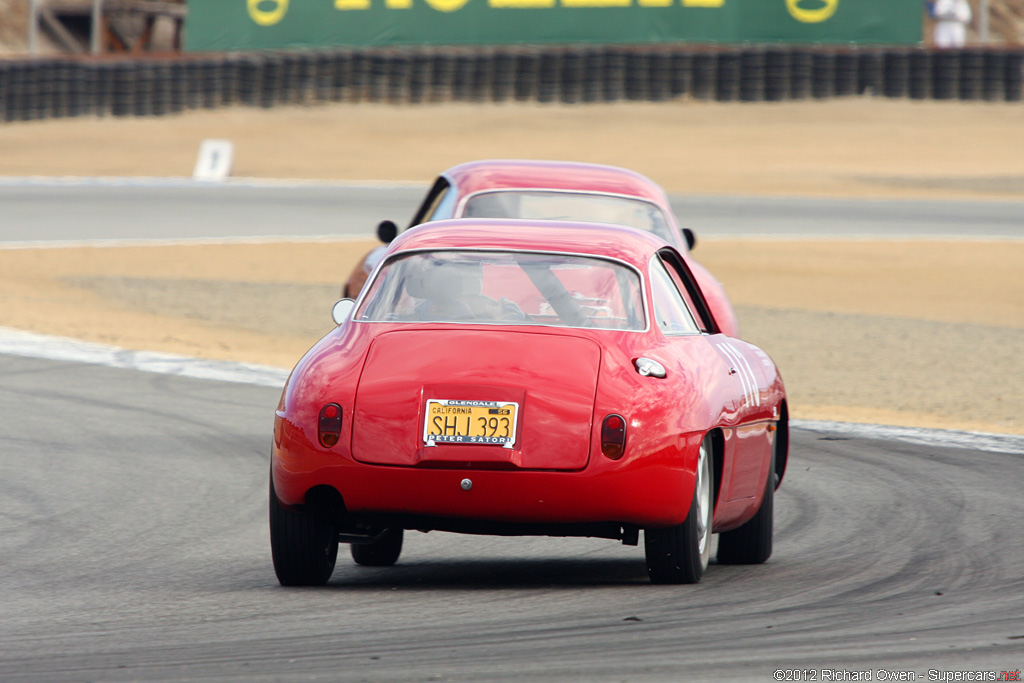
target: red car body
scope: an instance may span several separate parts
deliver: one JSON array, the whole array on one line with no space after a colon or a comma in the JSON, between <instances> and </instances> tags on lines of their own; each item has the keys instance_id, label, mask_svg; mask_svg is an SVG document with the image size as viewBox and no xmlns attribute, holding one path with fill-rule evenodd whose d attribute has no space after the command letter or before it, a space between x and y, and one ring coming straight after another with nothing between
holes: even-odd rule
<instances>
[{"instance_id":1,"label":"red car body","mask_svg":"<svg viewBox=\"0 0 1024 683\"><path fill-rule=\"evenodd\" d=\"M663 189L649 178L630 170L612 166L574 162L528 160L484 160L466 163L450 168L439 175L425 197L409 225L413 227L426 222L467 216L467 207L472 197L482 194L509 191L548 191L609 197L632 198L650 203L659 209L666 228L661 236L680 251L700 285L720 329L732 336L739 336L739 327L731 304L722 286L690 253L693 232L685 233L678 224ZM377 248L366 255L354 269L342 290L343 296L355 298L383 253L383 248ZM566 220L587 220L586 217L567 215ZM553 215L533 217L551 220ZM521 218L515 215L505 215L509 218Z\"/></svg>"},{"instance_id":2,"label":"red car body","mask_svg":"<svg viewBox=\"0 0 1024 683\"><path fill-rule=\"evenodd\" d=\"M656 235L625 227L581 223L459 219L405 231L395 239L351 315L320 341L297 364L284 389L276 414L271 469L271 525L275 564L282 583L323 583L332 569L293 568L294 557L309 551L319 561L339 539L353 543L353 555L363 564L390 564L398 558L370 552L397 529L442 530L471 533L607 537L635 544L640 530L646 531L649 569L652 537L687 524L704 485L710 534L740 530L768 514L768 551L770 555L771 497L786 468L788 415L783 379L762 350L720 332L685 257ZM519 302L534 313L487 320L374 316L382 301L399 300L387 287L401 266L442 257L507 260L510 281L517 263L558 261L559 283L535 264L520 266L554 304ZM431 441L428 410L449 399L515 406L515 421L505 427L506 445ZM635 282L635 310L628 321L609 300L585 299L575 290L567 300L563 289L586 285L586 263L616 273L615 291L631 291L623 282ZM687 331L663 321L667 297L685 303L696 327ZM310 549L294 538L327 527L327 549ZM699 580L697 576L652 571L652 579L669 582ZM543 321L581 311L586 315L558 325ZM738 561L764 562L764 548L758 554L739 552ZM439 272L448 276L455 266L438 262ZM503 309L519 309L502 298ZM742 538L730 546L744 551Z\"/></svg>"}]
</instances>

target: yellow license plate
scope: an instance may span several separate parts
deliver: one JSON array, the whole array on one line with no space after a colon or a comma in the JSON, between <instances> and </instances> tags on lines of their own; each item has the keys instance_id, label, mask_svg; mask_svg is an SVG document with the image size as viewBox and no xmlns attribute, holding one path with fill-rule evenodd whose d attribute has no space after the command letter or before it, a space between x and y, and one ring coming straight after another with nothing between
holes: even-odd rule
<instances>
[{"instance_id":1,"label":"yellow license plate","mask_svg":"<svg viewBox=\"0 0 1024 683\"><path fill-rule=\"evenodd\" d=\"M460 444L493 445L514 448L519 405L513 402L502 402L444 399L427 399L423 440L427 447L443 444Z\"/></svg>"}]
</instances>

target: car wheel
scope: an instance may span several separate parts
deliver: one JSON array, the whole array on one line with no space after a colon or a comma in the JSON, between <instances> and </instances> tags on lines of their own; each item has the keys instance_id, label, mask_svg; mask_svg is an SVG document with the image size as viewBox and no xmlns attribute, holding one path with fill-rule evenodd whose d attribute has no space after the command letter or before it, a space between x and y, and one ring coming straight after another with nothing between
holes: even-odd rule
<instances>
[{"instance_id":1,"label":"car wheel","mask_svg":"<svg viewBox=\"0 0 1024 683\"><path fill-rule=\"evenodd\" d=\"M688 515L683 523L673 527L658 529L646 529L644 533L647 568L651 582L657 584L698 583L708 565L711 544L713 501L713 472L710 461L710 445L706 439L700 446L698 459L697 478Z\"/></svg>"},{"instance_id":2,"label":"car wheel","mask_svg":"<svg viewBox=\"0 0 1024 683\"><path fill-rule=\"evenodd\" d=\"M326 584L334 570L338 548L338 533L333 521L325 515L308 510L294 512L285 509L278 500L271 480L269 501L270 535L273 563L280 584L284 586L317 586Z\"/></svg>"},{"instance_id":3,"label":"car wheel","mask_svg":"<svg viewBox=\"0 0 1024 683\"><path fill-rule=\"evenodd\" d=\"M378 539L371 543L357 544L351 544L351 553L354 561L358 564L364 566L393 566L397 561L402 549L404 532L402 528L386 530Z\"/></svg>"},{"instance_id":4,"label":"car wheel","mask_svg":"<svg viewBox=\"0 0 1024 683\"><path fill-rule=\"evenodd\" d=\"M721 564L759 564L765 562L772 555L773 537L773 502L776 479L775 466L775 445L773 444L769 471L762 501L758 510L752 518L737 529L720 534L716 559Z\"/></svg>"}]
</instances>

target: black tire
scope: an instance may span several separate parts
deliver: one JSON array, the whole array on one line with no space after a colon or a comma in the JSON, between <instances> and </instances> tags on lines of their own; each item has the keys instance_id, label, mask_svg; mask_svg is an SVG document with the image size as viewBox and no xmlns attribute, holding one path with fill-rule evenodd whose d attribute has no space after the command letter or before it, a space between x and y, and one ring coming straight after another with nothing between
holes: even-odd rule
<instances>
[{"instance_id":1,"label":"black tire","mask_svg":"<svg viewBox=\"0 0 1024 683\"><path fill-rule=\"evenodd\" d=\"M696 481L688 515L683 523L673 527L657 529L644 529L645 551L648 573L653 584L691 584L699 582L709 563L712 531L713 495L714 488L710 441L706 438L700 447Z\"/></svg>"},{"instance_id":2,"label":"black tire","mask_svg":"<svg viewBox=\"0 0 1024 683\"><path fill-rule=\"evenodd\" d=\"M391 566L397 562L402 549L404 532L402 528L386 530L379 538L372 543L358 544L351 544L352 559L359 565L376 567Z\"/></svg>"},{"instance_id":3,"label":"black tire","mask_svg":"<svg viewBox=\"0 0 1024 683\"><path fill-rule=\"evenodd\" d=\"M775 465L775 449L779 439L777 435L773 445L769 471L761 505L753 517L737 529L720 534L716 557L719 564L739 565L760 564L768 560L773 551L773 503L776 480Z\"/></svg>"},{"instance_id":4,"label":"black tire","mask_svg":"<svg viewBox=\"0 0 1024 683\"><path fill-rule=\"evenodd\" d=\"M334 570L338 549L338 535L335 523L325 515L319 515L309 510L298 512L286 510L278 500L271 479L269 501L270 535L273 563L280 584L284 586L318 586L326 584Z\"/></svg>"}]
</instances>

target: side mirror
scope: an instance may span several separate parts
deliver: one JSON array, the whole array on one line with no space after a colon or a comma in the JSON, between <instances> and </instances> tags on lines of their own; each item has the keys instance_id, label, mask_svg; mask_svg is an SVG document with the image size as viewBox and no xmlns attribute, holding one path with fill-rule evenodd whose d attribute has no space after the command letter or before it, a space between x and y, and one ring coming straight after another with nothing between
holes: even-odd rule
<instances>
[{"instance_id":1,"label":"side mirror","mask_svg":"<svg viewBox=\"0 0 1024 683\"><path fill-rule=\"evenodd\" d=\"M682 232L689 249L692 250L695 246L697 241L695 233L689 228L683 228Z\"/></svg>"},{"instance_id":2,"label":"side mirror","mask_svg":"<svg viewBox=\"0 0 1024 683\"><path fill-rule=\"evenodd\" d=\"M332 309L332 318L337 325L340 325L347 320L349 316L352 312L355 306L355 301L351 299L345 298L336 302Z\"/></svg>"},{"instance_id":3,"label":"side mirror","mask_svg":"<svg viewBox=\"0 0 1024 683\"><path fill-rule=\"evenodd\" d=\"M384 220L379 223L376 231L378 239L383 243L388 244L394 240L398 233L398 227L392 220Z\"/></svg>"}]
</instances>

